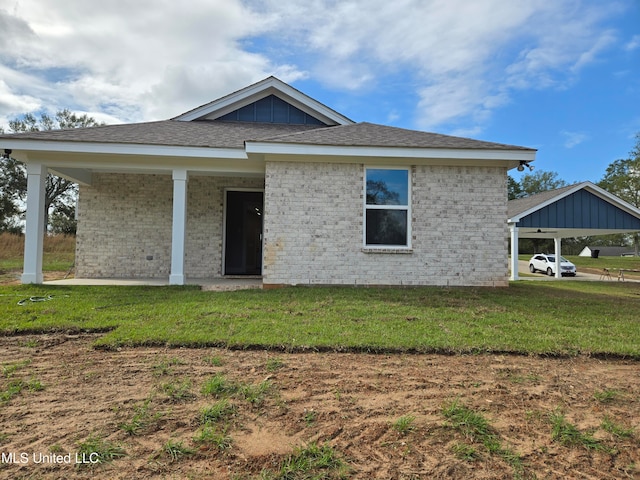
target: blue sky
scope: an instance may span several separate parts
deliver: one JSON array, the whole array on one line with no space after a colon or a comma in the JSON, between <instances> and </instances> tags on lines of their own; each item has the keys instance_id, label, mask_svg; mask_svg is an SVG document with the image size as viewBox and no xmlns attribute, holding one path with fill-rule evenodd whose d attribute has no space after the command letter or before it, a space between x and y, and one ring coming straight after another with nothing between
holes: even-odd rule
<instances>
[{"instance_id":1,"label":"blue sky","mask_svg":"<svg viewBox=\"0 0 640 480\"><path fill-rule=\"evenodd\" d=\"M536 170L556 171L559 178L571 183L584 180L599 181L612 161L627 157L640 130L640 3L636 0L336 0L189 0L105 0L99 3L82 0L3 0L0 7L0 127L24 113L52 113L65 107L112 124L169 118L273 74L352 119L538 148Z\"/></svg>"}]
</instances>

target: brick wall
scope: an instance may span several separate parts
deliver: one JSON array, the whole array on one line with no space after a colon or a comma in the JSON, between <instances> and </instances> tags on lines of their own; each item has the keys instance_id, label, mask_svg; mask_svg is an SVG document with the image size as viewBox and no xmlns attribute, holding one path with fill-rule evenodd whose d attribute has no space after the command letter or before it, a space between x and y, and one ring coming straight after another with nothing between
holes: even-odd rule
<instances>
[{"instance_id":1,"label":"brick wall","mask_svg":"<svg viewBox=\"0 0 640 480\"><path fill-rule=\"evenodd\" d=\"M82 278L166 278L170 275L173 182L170 175L94 174L92 186L80 188L78 211L79 216L76 253L76 275ZM192 278L213 278L221 276L222 262L222 233L224 188L264 188L264 180L259 178L201 177L191 176L188 183L187 230L185 265L185 275Z\"/></svg>"},{"instance_id":2,"label":"brick wall","mask_svg":"<svg viewBox=\"0 0 640 480\"><path fill-rule=\"evenodd\" d=\"M376 253L363 249L363 189L364 165L342 164L267 162L265 185L265 237L263 274L265 284L322 284L449 285L502 286L508 284L506 209L506 169L495 167L464 167L420 166L412 167L412 253Z\"/></svg>"}]
</instances>

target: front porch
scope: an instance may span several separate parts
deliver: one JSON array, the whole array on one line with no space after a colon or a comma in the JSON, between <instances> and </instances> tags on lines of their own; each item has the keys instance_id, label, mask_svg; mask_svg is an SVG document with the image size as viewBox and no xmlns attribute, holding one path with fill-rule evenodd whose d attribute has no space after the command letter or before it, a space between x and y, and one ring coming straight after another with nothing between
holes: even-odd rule
<instances>
[{"instance_id":1,"label":"front porch","mask_svg":"<svg viewBox=\"0 0 640 480\"><path fill-rule=\"evenodd\" d=\"M71 278L67 279L45 281L44 285L58 285L75 286L79 285L96 286L167 286L171 284L168 278L161 279L155 278L124 279L124 278ZM205 291L229 291L249 289L261 289L263 285L261 277L249 277L245 278L210 278L206 279L192 278L187 278L184 285L196 285L201 287Z\"/></svg>"}]
</instances>

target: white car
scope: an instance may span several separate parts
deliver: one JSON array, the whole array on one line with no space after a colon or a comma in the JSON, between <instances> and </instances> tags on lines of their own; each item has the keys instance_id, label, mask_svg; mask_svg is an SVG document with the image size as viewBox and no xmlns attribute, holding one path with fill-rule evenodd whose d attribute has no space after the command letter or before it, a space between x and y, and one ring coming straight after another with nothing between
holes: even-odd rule
<instances>
[{"instance_id":1,"label":"white car","mask_svg":"<svg viewBox=\"0 0 640 480\"><path fill-rule=\"evenodd\" d=\"M529 268L531 273L535 273L537 270L543 272L550 276L555 276L555 255L543 254L536 254L529 260ZM576 276L576 268L574 264L561 256L560 261L561 276Z\"/></svg>"}]
</instances>

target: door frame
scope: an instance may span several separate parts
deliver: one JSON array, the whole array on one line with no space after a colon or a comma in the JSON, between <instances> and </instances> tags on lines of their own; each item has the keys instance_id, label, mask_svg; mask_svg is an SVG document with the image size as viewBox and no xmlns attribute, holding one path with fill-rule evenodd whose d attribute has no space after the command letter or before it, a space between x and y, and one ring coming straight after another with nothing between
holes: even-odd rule
<instances>
[{"instance_id":1,"label":"door frame","mask_svg":"<svg viewBox=\"0 0 640 480\"><path fill-rule=\"evenodd\" d=\"M262 192L263 208L262 217L261 250L262 254L261 263L261 272L264 267L264 196L265 188L259 188L225 187L223 190L223 207L222 230L222 246L221 271L223 276L237 276L234 274L227 275L226 270L226 239L227 231L226 233L227 215L227 196L228 192ZM251 277L251 275L243 275L243 277Z\"/></svg>"}]
</instances>

